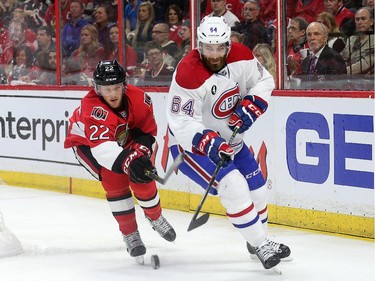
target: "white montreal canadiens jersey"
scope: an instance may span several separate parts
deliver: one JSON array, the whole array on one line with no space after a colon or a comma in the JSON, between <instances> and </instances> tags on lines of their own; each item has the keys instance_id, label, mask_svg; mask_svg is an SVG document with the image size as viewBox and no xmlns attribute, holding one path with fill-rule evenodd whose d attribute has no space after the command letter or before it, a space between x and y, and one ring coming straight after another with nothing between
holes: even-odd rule
<instances>
[{"instance_id":1,"label":"white montreal canadiens jersey","mask_svg":"<svg viewBox=\"0 0 375 281\"><path fill-rule=\"evenodd\" d=\"M227 123L237 104L247 95L257 95L268 101L274 88L274 83L273 78L269 73L254 57L250 49L240 44L233 43L229 54L227 58L227 66L218 73L214 73L208 70L204 65L200 57L198 50L193 50L186 56L181 61L178 65L173 77L167 100L167 115L169 126L169 146L179 144L184 150L191 151L192 147L192 139L197 132L201 132L205 129L211 129L217 131L225 139L229 141L232 132ZM238 134L233 142L233 147L238 151L242 146L242 142L243 134Z\"/></svg>"}]
</instances>

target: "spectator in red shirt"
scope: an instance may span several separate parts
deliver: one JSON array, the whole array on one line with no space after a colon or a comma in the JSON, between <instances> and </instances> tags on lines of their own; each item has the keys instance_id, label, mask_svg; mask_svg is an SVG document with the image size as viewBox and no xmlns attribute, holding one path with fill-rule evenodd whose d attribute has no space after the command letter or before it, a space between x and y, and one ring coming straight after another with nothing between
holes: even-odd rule
<instances>
[{"instance_id":1,"label":"spectator in red shirt","mask_svg":"<svg viewBox=\"0 0 375 281\"><path fill-rule=\"evenodd\" d=\"M182 25L183 15L182 11L178 5L172 4L167 8L165 18L165 22L168 23L170 30L169 34L169 38L176 43L178 47L180 47L182 40L180 33Z\"/></svg>"},{"instance_id":2,"label":"spectator in red shirt","mask_svg":"<svg viewBox=\"0 0 375 281\"><path fill-rule=\"evenodd\" d=\"M309 0L301 1L303 0L298 0L297 5L295 5L295 10L295 14L291 15L291 17L297 17L295 16L303 17L309 23L313 22L319 14L325 10L323 2L323 0ZM294 6L290 2L289 6ZM287 1L291 2L291 0Z\"/></svg>"},{"instance_id":3,"label":"spectator in red shirt","mask_svg":"<svg viewBox=\"0 0 375 281\"><path fill-rule=\"evenodd\" d=\"M112 24L109 28L109 37L104 46L104 55L103 57L107 60L119 60L119 28L117 24ZM131 75L132 70L137 66L137 55L133 48L127 43L126 42L125 51L125 57L126 71L128 75Z\"/></svg>"},{"instance_id":4,"label":"spectator in red shirt","mask_svg":"<svg viewBox=\"0 0 375 281\"><path fill-rule=\"evenodd\" d=\"M341 0L324 0L324 5L326 9L326 11L331 13L331 14L335 16L336 21L339 27L340 32L345 33L348 35L351 35L355 29L355 19L354 21L355 16L353 12L352 12L343 5L343 1Z\"/></svg>"},{"instance_id":5,"label":"spectator in red shirt","mask_svg":"<svg viewBox=\"0 0 375 281\"><path fill-rule=\"evenodd\" d=\"M286 11L287 18L302 17L309 23L314 21L319 13L324 12L325 8L323 4L323 0L286 0L286 7L283 7ZM267 26L276 19L276 0L260 0L259 2L260 8L260 12L259 19Z\"/></svg>"}]
</instances>

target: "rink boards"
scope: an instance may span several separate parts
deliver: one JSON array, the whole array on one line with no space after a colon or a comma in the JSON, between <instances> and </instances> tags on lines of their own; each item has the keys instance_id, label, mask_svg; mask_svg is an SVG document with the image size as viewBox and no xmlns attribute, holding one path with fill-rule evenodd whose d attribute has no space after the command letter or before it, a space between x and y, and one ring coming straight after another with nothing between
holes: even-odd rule
<instances>
[{"instance_id":1,"label":"rink boards","mask_svg":"<svg viewBox=\"0 0 375 281\"><path fill-rule=\"evenodd\" d=\"M246 135L245 141L250 150L254 152L266 180L270 198L270 222L372 238L374 237L374 100L373 93L368 96L364 94L354 96L349 94L337 96L331 93L324 96L298 93L293 96L277 91L272 98L268 112L258 120ZM1 92L0 99L1 108L0 115L0 180L9 185L24 186L104 198L104 193L99 183L92 178L89 173L77 164L72 151L63 149L63 143L68 125L68 118L79 104L79 100L87 92L67 91L16 91L10 90ZM195 210L203 190L180 173L173 175L164 187L159 185L163 207L188 211ZM168 168L172 160L167 147L165 93L149 93L153 100L156 120L158 125L157 147L155 151L155 163L160 175ZM203 209L220 215L225 213L217 198L210 196Z\"/></svg>"}]
</instances>

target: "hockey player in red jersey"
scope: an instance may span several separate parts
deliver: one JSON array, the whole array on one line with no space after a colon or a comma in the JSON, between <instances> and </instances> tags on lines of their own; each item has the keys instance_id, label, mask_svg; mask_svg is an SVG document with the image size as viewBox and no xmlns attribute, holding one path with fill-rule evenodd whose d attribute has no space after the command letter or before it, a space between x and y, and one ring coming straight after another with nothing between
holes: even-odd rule
<instances>
[{"instance_id":1,"label":"hockey player in red jersey","mask_svg":"<svg viewBox=\"0 0 375 281\"><path fill-rule=\"evenodd\" d=\"M72 148L79 163L89 171L94 177L100 181L106 193L106 197L113 215L117 221L129 254L142 263L146 248L140 237L136 220L135 209L131 190L154 230L168 241L174 241L176 237L175 231L163 216L158 192L155 182L145 174L145 170L156 172L150 159L157 129L154 117L151 98L145 93L134 86L126 84L125 71L116 60L110 61L99 61L93 75L95 87L82 99L81 104L74 112L71 118L67 137L64 144L64 148Z\"/></svg>"},{"instance_id":2,"label":"hockey player in red jersey","mask_svg":"<svg viewBox=\"0 0 375 281\"><path fill-rule=\"evenodd\" d=\"M213 195L218 195L229 220L245 239L250 253L258 257L266 269L274 267L283 259L290 256L290 247L267 238L267 226L268 218L267 201L268 197L264 179L258 165L243 139L244 134L259 117L264 114L268 106L267 102L274 88L273 78L265 68L260 64L247 47L230 41L231 30L223 17L205 17L197 29L197 49L193 50L181 60L175 71L168 95L167 106L167 115L169 126L169 147L174 158L182 152L186 154L179 170L204 188L206 188L217 165L224 158L224 163L210 191ZM233 130L239 133L233 138Z\"/></svg>"}]
</instances>

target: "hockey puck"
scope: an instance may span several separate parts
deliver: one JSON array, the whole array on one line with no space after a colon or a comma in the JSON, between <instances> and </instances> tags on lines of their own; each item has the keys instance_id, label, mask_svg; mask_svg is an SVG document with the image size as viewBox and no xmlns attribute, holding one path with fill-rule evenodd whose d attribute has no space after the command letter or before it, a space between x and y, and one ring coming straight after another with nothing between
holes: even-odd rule
<instances>
[{"instance_id":1,"label":"hockey puck","mask_svg":"<svg viewBox=\"0 0 375 281\"><path fill-rule=\"evenodd\" d=\"M160 260L158 256L156 255L152 255L151 258L151 262L153 269L158 269L160 266Z\"/></svg>"}]
</instances>

